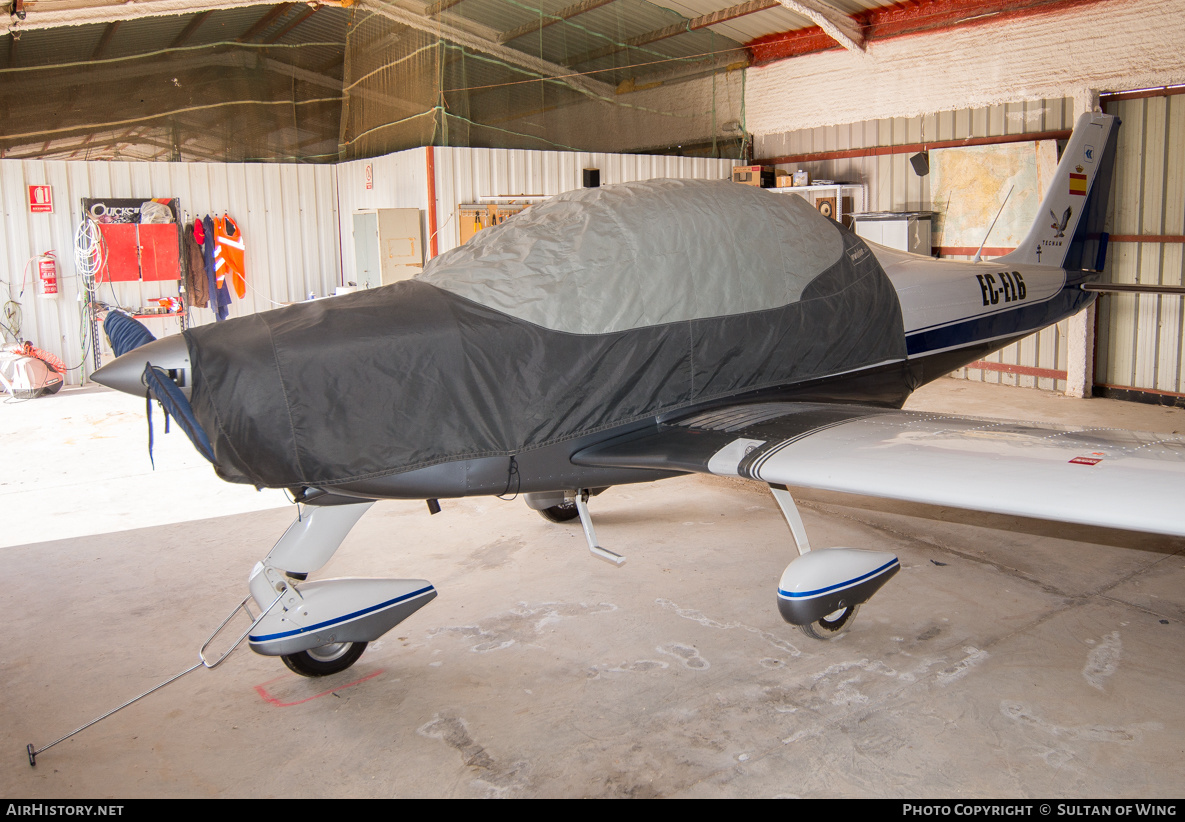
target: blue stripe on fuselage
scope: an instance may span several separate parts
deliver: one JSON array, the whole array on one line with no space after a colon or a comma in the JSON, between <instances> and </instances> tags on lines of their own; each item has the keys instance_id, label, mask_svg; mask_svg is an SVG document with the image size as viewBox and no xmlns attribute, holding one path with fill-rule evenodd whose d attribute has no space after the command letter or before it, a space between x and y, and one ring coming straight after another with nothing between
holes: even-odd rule
<instances>
[{"instance_id":1,"label":"blue stripe on fuselage","mask_svg":"<svg viewBox=\"0 0 1185 822\"><path fill-rule=\"evenodd\" d=\"M1079 286L1088 278L1070 274L1064 287L1050 298L1042 302L1023 304L1006 311L972 317L943 326L912 333L906 336L907 353L909 357L958 348L992 340L1013 338L1039 330L1079 311L1093 300L1095 293L1083 291Z\"/></svg>"}]
</instances>

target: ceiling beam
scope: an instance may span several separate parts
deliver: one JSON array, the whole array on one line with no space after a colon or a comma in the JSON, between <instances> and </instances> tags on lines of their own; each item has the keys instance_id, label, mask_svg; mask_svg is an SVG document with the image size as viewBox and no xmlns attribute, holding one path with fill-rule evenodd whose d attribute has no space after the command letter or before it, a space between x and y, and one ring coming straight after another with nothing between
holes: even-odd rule
<instances>
[{"instance_id":1,"label":"ceiling beam","mask_svg":"<svg viewBox=\"0 0 1185 822\"><path fill-rule=\"evenodd\" d=\"M665 39L780 6L779 0L749 0L747 2L648 32L626 39L622 45L612 45L603 47L570 57L564 61L564 66L575 66L611 55L632 48L636 48Z\"/></svg>"},{"instance_id":2,"label":"ceiling beam","mask_svg":"<svg viewBox=\"0 0 1185 822\"><path fill-rule=\"evenodd\" d=\"M189 40L189 39L213 12L211 11L206 11L194 15L187 24L170 45L171 48L179 47Z\"/></svg>"},{"instance_id":3,"label":"ceiling beam","mask_svg":"<svg viewBox=\"0 0 1185 822\"><path fill-rule=\"evenodd\" d=\"M611 99L615 91L614 86L600 81L574 74L569 68L536 58L498 43L495 39L477 35L444 21L433 20L378 0L362 0L358 5L395 22L441 37L459 45L497 58L509 64L546 78L557 79L574 89L594 98Z\"/></svg>"},{"instance_id":4,"label":"ceiling beam","mask_svg":"<svg viewBox=\"0 0 1185 822\"><path fill-rule=\"evenodd\" d=\"M427 16L434 17L438 15L442 12L455 6L460 4L464 0L439 0L426 7L424 14Z\"/></svg>"},{"instance_id":5,"label":"ceiling beam","mask_svg":"<svg viewBox=\"0 0 1185 822\"><path fill-rule=\"evenodd\" d=\"M1107 0L913 0L909 2L860 12L854 18L860 25L866 43L908 35L934 34L955 29L984 25L997 25L1005 21L1058 12L1103 2ZM834 49L837 41L819 26L767 34L745 44L753 54L754 64L759 65L777 60Z\"/></svg>"},{"instance_id":6,"label":"ceiling beam","mask_svg":"<svg viewBox=\"0 0 1185 822\"><path fill-rule=\"evenodd\" d=\"M291 3L282 3L272 8L258 19L256 23L240 36L236 38L238 42L249 42L264 31L278 18L286 14L293 4Z\"/></svg>"},{"instance_id":7,"label":"ceiling beam","mask_svg":"<svg viewBox=\"0 0 1185 822\"><path fill-rule=\"evenodd\" d=\"M535 33L553 24L567 20L613 2L616 0L582 0L553 14L547 14L542 19L528 23L503 33L499 36L498 41L503 44L525 35Z\"/></svg>"},{"instance_id":8,"label":"ceiling beam","mask_svg":"<svg viewBox=\"0 0 1185 822\"><path fill-rule=\"evenodd\" d=\"M830 37L849 51L864 51L864 36L861 25L855 18L842 12L820 0L779 0L780 4L787 9L809 19L817 25Z\"/></svg>"},{"instance_id":9,"label":"ceiling beam","mask_svg":"<svg viewBox=\"0 0 1185 822\"><path fill-rule=\"evenodd\" d=\"M276 59L262 56L256 56L256 64L268 70L308 83L341 92L344 82L339 78L305 69Z\"/></svg>"},{"instance_id":10,"label":"ceiling beam","mask_svg":"<svg viewBox=\"0 0 1185 822\"><path fill-rule=\"evenodd\" d=\"M104 50L106 49L115 33L121 25L121 21L114 21L107 24L103 33L90 58L92 61L100 59Z\"/></svg>"},{"instance_id":11,"label":"ceiling beam","mask_svg":"<svg viewBox=\"0 0 1185 822\"><path fill-rule=\"evenodd\" d=\"M322 74L327 74L331 71L338 68L344 67L344 49L339 53L335 57L318 67L318 72Z\"/></svg>"},{"instance_id":12,"label":"ceiling beam","mask_svg":"<svg viewBox=\"0 0 1185 822\"><path fill-rule=\"evenodd\" d=\"M741 47L712 55L690 63L679 61L664 66L653 71L632 76L618 84L617 91L619 95L643 91L669 83L675 83L723 71L728 72L746 68L751 64L751 56L747 49Z\"/></svg>"},{"instance_id":13,"label":"ceiling beam","mask_svg":"<svg viewBox=\"0 0 1185 822\"><path fill-rule=\"evenodd\" d=\"M302 24L315 13L320 10L321 6L315 3L299 14L291 21L284 26L276 33L264 41L267 44L273 44L277 42L293 30Z\"/></svg>"}]
</instances>

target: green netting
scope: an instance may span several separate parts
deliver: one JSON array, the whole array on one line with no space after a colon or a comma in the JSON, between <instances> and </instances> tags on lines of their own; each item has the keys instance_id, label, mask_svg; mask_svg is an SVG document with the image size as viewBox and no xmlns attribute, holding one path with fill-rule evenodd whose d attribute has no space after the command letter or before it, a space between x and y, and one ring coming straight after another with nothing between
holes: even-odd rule
<instances>
[{"instance_id":1,"label":"green netting","mask_svg":"<svg viewBox=\"0 0 1185 822\"><path fill-rule=\"evenodd\" d=\"M738 43L704 28L692 31L688 18L648 0L469 0L413 12L383 0L362 0L349 8L288 4L9 33L0 53L0 156L25 158L333 162L428 145L661 153L737 157L743 154L743 81L749 54Z\"/></svg>"},{"instance_id":2,"label":"green netting","mask_svg":"<svg viewBox=\"0 0 1185 822\"><path fill-rule=\"evenodd\" d=\"M743 52L736 43L706 30L686 31L687 20L671 10L640 0L622 0L561 20L557 3L546 6L535 0L469 0L462 6L469 29L457 17L441 19L436 27L406 23L406 13L373 1L358 8L347 36L339 155L346 160L426 145L693 154L737 157L742 150ZM652 42L638 42L665 30L673 33Z\"/></svg>"}]
</instances>

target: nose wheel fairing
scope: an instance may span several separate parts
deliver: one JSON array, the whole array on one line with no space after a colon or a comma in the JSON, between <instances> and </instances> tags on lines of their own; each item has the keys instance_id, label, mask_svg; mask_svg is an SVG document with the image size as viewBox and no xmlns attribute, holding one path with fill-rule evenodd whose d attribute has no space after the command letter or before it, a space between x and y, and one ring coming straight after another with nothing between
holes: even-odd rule
<instances>
[{"instance_id":1,"label":"nose wheel fairing","mask_svg":"<svg viewBox=\"0 0 1185 822\"><path fill-rule=\"evenodd\" d=\"M297 670L306 675L320 675L347 667L357 658L365 644L376 640L436 597L438 591L425 579L338 578L305 582L307 575L325 566L357 521L374 504L369 501L352 504L306 505L266 557L254 567L247 583L256 603L278 601L247 637L250 649L265 656L282 656L291 668L293 655L307 656L309 671ZM335 649L353 645L356 652L336 654Z\"/></svg>"},{"instance_id":2,"label":"nose wheel fairing","mask_svg":"<svg viewBox=\"0 0 1185 822\"><path fill-rule=\"evenodd\" d=\"M286 600L262 621L248 638L250 648L261 655L282 656L340 643L374 641L436 597L437 590L425 580L341 578L310 582L291 589L294 595Z\"/></svg>"}]
</instances>

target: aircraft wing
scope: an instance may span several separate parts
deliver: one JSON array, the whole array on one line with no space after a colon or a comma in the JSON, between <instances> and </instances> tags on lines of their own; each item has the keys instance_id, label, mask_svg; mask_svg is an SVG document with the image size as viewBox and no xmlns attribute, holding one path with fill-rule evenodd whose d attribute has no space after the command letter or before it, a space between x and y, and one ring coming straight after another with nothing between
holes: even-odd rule
<instances>
[{"instance_id":1,"label":"aircraft wing","mask_svg":"<svg viewBox=\"0 0 1185 822\"><path fill-rule=\"evenodd\" d=\"M991 420L853 405L804 403L768 403L725 407L661 423L653 430L595 445L576 454L572 460L580 465L652 468L742 477L776 485L791 485L1007 514L1180 536L1185 535L1185 437L1118 430Z\"/></svg>"}]
</instances>

